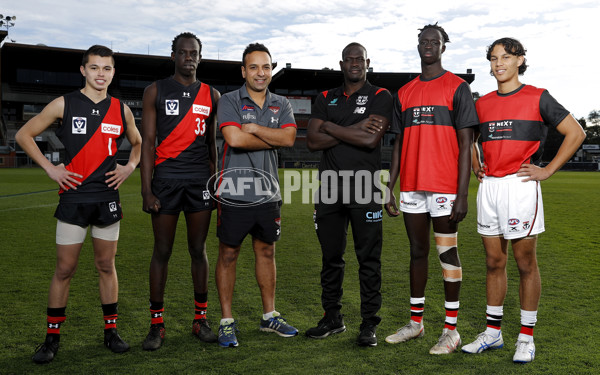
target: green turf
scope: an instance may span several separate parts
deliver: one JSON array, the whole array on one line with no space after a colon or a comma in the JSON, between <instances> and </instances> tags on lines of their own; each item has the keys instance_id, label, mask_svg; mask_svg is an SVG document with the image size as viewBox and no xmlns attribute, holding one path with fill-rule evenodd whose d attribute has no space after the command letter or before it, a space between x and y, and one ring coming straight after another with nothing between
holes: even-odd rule
<instances>
[{"instance_id":1,"label":"green turf","mask_svg":"<svg viewBox=\"0 0 600 375\"><path fill-rule=\"evenodd\" d=\"M453 374L592 374L600 372L600 297L600 232L599 227L600 173L560 172L543 184L547 231L539 238L538 255L542 278L542 295L535 334L537 347L536 359L532 364L521 366L512 364L515 340L519 330L518 276L514 260L510 259L508 270L509 282L503 325L506 348L477 355L455 354L437 357L427 354L442 330L444 316L441 271L436 257L431 257L425 316L426 335L420 339L397 345L387 345L383 339L408 321L408 246L402 219L384 217L383 280L383 306L380 312L383 320L378 329L379 345L375 348L360 348L354 345L360 323L357 266L349 236L343 303L347 332L322 340L307 339L302 335L321 318L319 278L320 252L312 221L313 206L302 203L298 192L292 195L294 203L283 205L281 241L277 243L278 285L276 307L302 333L298 338L284 338L257 331L261 308L253 267L254 258L248 240L244 243L239 261L233 310L241 331L238 335L240 346L235 349L225 349L199 342L191 333L193 294L182 217L170 266L165 300L167 336L163 348L155 352L143 352L141 345L149 326L148 297L148 269L153 242L149 216L142 212L138 171L121 187L121 198L124 212L117 261L120 285L119 333L133 346L129 353L115 355L102 346L102 317L90 243L86 242L71 288L66 322L62 326L61 346L57 358L49 365L37 366L30 360L35 348L44 338L47 291L55 263L54 241L55 221L53 214L58 199L53 182L39 169L0 169L0 333L0 373L50 373L64 374L95 373L105 374L126 373L155 374L161 373L312 374ZM469 214L460 228L459 249L464 272L458 328L465 342L470 342L485 327L485 275L484 252L475 226L475 194L478 183L472 178ZM217 246L214 216L207 245L210 264L209 319L216 328L220 312L214 280Z\"/></svg>"}]
</instances>

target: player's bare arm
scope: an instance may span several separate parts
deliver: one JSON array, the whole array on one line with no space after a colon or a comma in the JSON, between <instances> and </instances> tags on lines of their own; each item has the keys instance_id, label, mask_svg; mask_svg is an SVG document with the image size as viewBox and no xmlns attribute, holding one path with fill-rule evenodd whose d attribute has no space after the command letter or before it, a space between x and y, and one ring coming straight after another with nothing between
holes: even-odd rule
<instances>
[{"instance_id":1,"label":"player's bare arm","mask_svg":"<svg viewBox=\"0 0 600 375\"><path fill-rule=\"evenodd\" d=\"M141 126L141 135L142 139L141 152L141 163L140 168L143 205L144 212L158 212L161 206L158 198L152 193L151 184L153 174L155 157L156 127L156 109L155 105L157 94L157 90L156 83L153 83L144 90Z\"/></svg>"},{"instance_id":2,"label":"player's bare arm","mask_svg":"<svg viewBox=\"0 0 600 375\"><path fill-rule=\"evenodd\" d=\"M62 119L64 108L64 97L60 97L55 99L50 103L37 115L26 123L16 134L15 139L24 151L33 159L35 163L42 167L49 177L56 182L62 190L75 189L82 183L76 179L83 177L79 174L66 170L64 164L54 165L49 161L45 157L35 142L34 138L39 135L58 119Z\"/></svg>"},{"instance_id":3,"label":"player's bare arm","mask_svg":"<svg viewBox=\"0 0 600 375\"><path fill-rule=\"evenodd\" d=\"M125 166L117 163L116 169L105 174L110 177L106 181L109 187L113 187L116 191L120 186L133 172L139 163L141 152L141 145L142 141L141 136L135 124L135 120L131 111L127 105L124 105L125 119L127 126L125 135L132 146L128 162Z\"/></svg>"},{"instance_id":4,"label":"player's bare arm","mask_svg":"<svg viewBox=\"0 0 600 375\"><path fill-rule=\"evenodd\" d=\"M325 121L320 119L312 118L309 121L307 131L307 146L310 151L317 151L327 149L332 147L338 144L340 140L338 140L332 136L322 132L319 130Z\"/></svg>"},{"instance_id":5,"label":"player's bare arm","mask_svg":"<svg viewBox=\"0 0 600 375\"><path fill-rule=\"evenodd\" d=\"M221 95L219 91L213 88L212 90L214 102L214 106L212 114L207 122L208 126L208 130L207 132L208 136L209 150L209 168L211 177L217 172L216 168L217 158L216 135L217 125L217 113L218 103L221 97Z\"/></svg>"},{"instance_id":6,"label":"player's bare arm","mask_svg":"<svg viewBox=\"0 0 600 375\"><path fill-rule=\"evenodd\" d=\"M386 198L386 202L384 206L388 215L391 217L396 217L400 215L400 212L397 207L396 198L394 194L394 187L398 179L399 175L400 161L402 145L402 133L396 135L391 158L390 173L389 182L388 180L387 187L390 195L389 198Z\"/></svg>"},{"instance_id":7,"label":"player's bare arm","mask_svg":"<svg viewBox=\"0 0 600 375\"><path fill-rule=\"evenodd\" d=\"M480 183L482 182L484 174L484 165L481 160L481 157L477 141L478 141L480 134L479 128L474 128L474 132L472 150L472 154L471 158L472 162L472 169L474 174Z\"/></svg>"},{"instance_id":8,"label":"player's bare arm","mask_svg":"<svg viewBox=\"0 0 600 375\"><path fill-rule=\"evenodd\" d=\"M271 128L259 125L255 123L246 123L242 125L242 131L246 133L254 135L273 147L292 147L294 144L296 136L296 127L292 126L289 126L285 128Z\"/></svg>"},{"instance_id":9,"label":"player's bare arm","mask_svg":"<svg viewBox=\"0 0 600 375\"><path fill-rule=\"evenodd\" d=\"M473 128L464 128L457 131L458 144L459 148L458 167L458 189L455 202L452 208L452 212L449 219L458 223L465 218L468 210L468 189L472 163L471 152L473 141Z\"/></svg>"},{"instance_id":10,"label":"player's bare arm","mask_svg":"<svg viewBox=\"0 0 600 375\"><path fill-rule=\"evenodd\" d=\"M581 126L570 113L559 124L556 128L559 133L565 137L557 153L550 163L546 167L542 168L532 164L523 164L517 173L517 176L526 176L523 182L532 180L541 181L546 180L562 167L573 155L578 149L584 140L586 136Z\"/></svg>"},{"instance_id":11,"label":"player's bare arm","mask_svg":"<svg viewBox=\"0 0 600 375\"><path fill-rule=\"evenodd\" d=\"M389 120L383 116L379 115L371 115L359 122L348 127L343 127L328 121L323 123L320 128L320 131L333 137L341 141L355 146L373 149L378 145L385 132L389 126Z\"/></svg>"}]
</instances>

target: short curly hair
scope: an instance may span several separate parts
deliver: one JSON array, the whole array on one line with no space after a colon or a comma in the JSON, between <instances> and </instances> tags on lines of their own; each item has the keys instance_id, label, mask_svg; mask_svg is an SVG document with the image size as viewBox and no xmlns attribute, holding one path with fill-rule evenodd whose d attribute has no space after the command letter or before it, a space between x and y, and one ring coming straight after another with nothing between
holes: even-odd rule
<instances>
[{"instance_id":1,"label":"short curly hair","mask_svg":"<svg viewBox=\"0 0 600 375\"><path fill-rule=\"evenodd\" d=\"M527 60L526 61L525 55L527 51L524 47L521 42L513 38L506 37L497 40L487 47L486 54L487 61L491 61L491 54L495 46L502 45L507 53L512 55L519 56L525 57L521 66L519 65L518 74L522 76L527 69L528 65L526 64Z\"/></svg>"},{"instance_id":2,"label":"short curly hair","mask_svg":"<svg viewBox=\"0 0 600 375\"><path fill-rule=\"evenodd\" d=\"M181 38L187 38L194 39L198 42L199 46L199 51L201 54L202 50L202 44L199 38L194 34L190 32L183 32L178 35L173 39L172 44L172 52L175 53L176 51L176 47L177 41Z\"/></svg>"},{"instance_id":3,"label":"short curly hair","mask_svg":"<svg viewBox=\"0 0 600 375\"><path fill-rule=\"evenodd\" d=\"M420 29L417 29L420 31L418 35L419 38L425 30L429 29L433 29L438 31L441 33L443 40L444 43L450 43L449 37L445 30L440 25L439 27L438 22L434 23L436 24L429 24Z\"/></svg>"}]
</instances>

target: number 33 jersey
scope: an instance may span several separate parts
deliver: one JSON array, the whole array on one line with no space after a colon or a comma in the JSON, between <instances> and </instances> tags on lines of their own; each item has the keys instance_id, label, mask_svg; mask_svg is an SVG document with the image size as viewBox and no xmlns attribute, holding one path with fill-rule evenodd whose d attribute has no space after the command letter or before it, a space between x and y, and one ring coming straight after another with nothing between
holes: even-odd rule
<instances>
[{"instance_id":1,"label":"number 33 jersey","mask_svg":"<svg viewBox=\"0 0 600 375\"><path fill-rule=\"evenodd\" d=\"M209 149L210 143L208 131L208 122L214 108L214 104L211 87L198 81L191 85L185 86L171 78L156 81L157 89L156 114L156 129L157 141L154 177L184 179L206 179L210 178L209 159Z\"/></svg>"},{"instance_id":2,"label":"number 33 jersey","mask_svg":"<svg viewBox=\"0 0 600 375\"><path fill-rule=\"evenodd\" d=\"M67 170L77 173L84 177L77 179L83 183L75 189L60 190L61 202L82 203L103 202L118 199L118 192L108 186L105 181L109 178L106 173L115 169L117 152L126 131L126 123L124 119L124 106L118 99L108 96L98 103L94 103L91 99L79 91L64 95L64 108L62 124L56 129L56 134L65 147L65 158L64 163Z\"/></svg>"}]
</instances>

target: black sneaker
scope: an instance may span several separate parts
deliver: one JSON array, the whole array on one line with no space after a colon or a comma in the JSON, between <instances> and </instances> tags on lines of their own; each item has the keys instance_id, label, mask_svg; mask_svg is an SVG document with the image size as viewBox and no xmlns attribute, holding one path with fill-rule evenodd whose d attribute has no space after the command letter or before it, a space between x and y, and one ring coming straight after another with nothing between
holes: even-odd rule
<instances>
[{"instance_id":1,"label":"black sneaker","mask_svg":"<svg viewBox=\"0 0 600 375\"><path fill-rule=\"evenodd\" d=\"M114 353L122 353L128 351L130 347L119 335L116 328L104 329L104 345L108 348Z\"/></svg>"},{"instance_id":2,"label":"black sneaker","mask_svg":"<svg viewBox=\"0 0 600 375\"><path fill-rule=\"evenodd\" d=\"M46 341L38 346L34 355L32 358L33 361L38 364L45 364L51 362L55 356L59 348L59 338L53 335L48 335L45 340Z\"/></svg>"},{"instance_id":3,"label":"black sneaker","mask_svg":"<svg viewBox=\"0 0 600 375\"><path fill-rule=\"evenodd\" d=\"M360 332L358 337L357 342L359 346L377 346L377 342L376 331L377 326L371 323L365 323L363 322L360 327Z\"/></svg>"},{"instance_id":4,"label":"black sneaker","mask_svg":"<svg viewBox=\"0 0 600 375\"><path fill-rule=\"evenodd\" d=\"M201 341L209 343L213 343L217 342L217 337L212 331L206 319L202 319L198 320L194 320L192 328L192 334L198 337Z\"/></svg>"},{"instance_id":5,"label":"black sneaker","mask_svg":"<svg viewBox=\"0 0 600 375\"><path fill-rule=\"evenodd\" d=\"M305 333L307 337L312 338L320 339L325 338L330 335L343 332L346 330L343 319L343 315L339 313L326 313L324 317L320 320L317 326L309 329Z\"/></svg>"},{"instance_id":6,"label":"black sneaker","mask_svg":"<svg viewBox=\"0 0 600 375\"><path fill-rule=\"evenodd\" d=\"M151 351L156 350L160 348L164 340L165 332L165 328L161 326L156 325L152 325L149 332L142 345L143 350Z\"/></svg>"}]
</instances>

